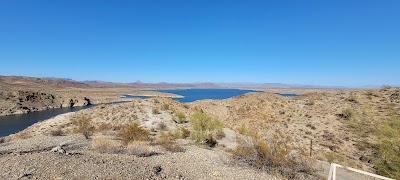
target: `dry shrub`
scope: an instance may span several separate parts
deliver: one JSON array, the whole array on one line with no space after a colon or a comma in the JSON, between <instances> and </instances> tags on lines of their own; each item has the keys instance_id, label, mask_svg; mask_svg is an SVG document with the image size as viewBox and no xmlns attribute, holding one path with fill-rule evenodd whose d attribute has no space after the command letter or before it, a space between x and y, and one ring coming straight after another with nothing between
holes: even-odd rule
<instances>
[{"instance_id":1,"label":"dry shrub","mask_svg":"<svg viewBox=\"0 0 400 180\"><path fill-rule=\"evenodd\" d=\"M90 139L89 138L93 133L95 131L95 127L92 124L91 119L87 116L81 116L79 117L75 117L71 120L72 124L73 124L78 127L75 130L75 132L80 133L82 133L86 139Z\"/></svg>"},{"instance_id":2,"label":"dry shrub","mask_svg":"<svg viewBox=\"0 0 400 180\"><path fill-rule=\"evenodd\" d=\"M162 131L168 130L168 129L167 125L163 122L159 122L157 125L158 129Z\"/></svg>"},{"instance_id":3,"label":"dry shrub","mask_svg":"<svg viewBox=\"0 0 400 180\"><path fill-rule=\"evenodd\" d=\"M172 135L174 134L172 133L161 132L161 133L158 139L157 140L157 144L161 145L164 148L168 151L175 152L182 152L183 150L183 148L179 146L177 142L174 140L176 140L176 136Z\"/></svg>"},{"instance_id":4,"label":"dry shrub","mask_svg":"<svg viewBox=\"0 0 400 180\"><path fill-rule=\"evenodd\" d=\"M106 136L97 136L93 138L92 143L92 149L98 152L103 153L116 154L123 153L124 149L115 141Z\"/></svg>"},{"instance_id":5,"label":"dry shrub","mask_svg":"<svg viewBox=\"0 0 400 180\"><path fill-rule=\"evenodd\" d=\"M62 136L64 133L61 128L57 128L56 130L52 130L50 133L51 136Z\"/></svg>"},{"instance_id":6,"label":"dry shrub","mask_svg":"<svg viewBox=\"0 0 400 180\"><path fill-rule=\"evenodd\" d=\"M149 131L146 130L139 127L140 126L136 123L130 123L121 127L121 129L118 134L119 137L121 137L124 144L129 144L130 142L137 141L147 141L151 140L150 136L149 135Z\"/></svg>"},{"instance_id":7,"label":"dry shrub","mask_svg":"<svg viewBox=\"0 0 400 180\"><path fill-rule=\"evenodd\" d=\"M190 131L184 127L182 127L181 130L181 137L182 139L186 139L186 138L190 137Z\"/></svg>"},{"instance_id":8,"label":"dry shrub","mask_svg":"<svg viewBox=\"0 0 400 180\"><path fill-rule=\"evenodd\" d=\"M126 151L127 154L134 155L140 157L149 157L157 154L150 145L149 142L145 141L133 141L127 146Z\"/></svg>"},{"instance_id":9,"label":"dry shrub","mask_svg":"<svg viewBox=\"0 0 400 180\"><path fill-rule=\"evenodd\" d=\"M211 147L215 146L217 142L216 141L214 135L216 132L222 129L223 125L221 121L214 119L210 116L204 113L195 113L191 118L191 124L193 129L191 132L191 138L200 144L205 144Z\"/></svg>"},{"instance_id":10,"label":"dry shrub","mask_svg":"<svg viewBox=\"0 0 400 180\"><path fill-rule=\"evenodd\" d=\"M254 167L258 169L265 170L272 173L276 172L280 174L286 178L291 179L309 177L305 179L307 179L313 176L315 171L312 167L310 160L300 153L305 153L300 149L294 148L289 145L290 139L280 134L277 135L271 140L267 142L264 138L257 133L249 133L247 134L253 134L250 136L237 135L237 140L238 146L232 151L233 158L236 162L241 163L247 164Z\"/></svg>"},{"instance_id":11,"label":"dry shrub","mask_svg":"<svg viewBox=\"0 0 400 180\"><path fill-rule=\"evenodd\" d=\"M243 135L247 135L248 132L252 132L247 130L249 129L248 128L245 123L243 123L237 128L236 129L236 130L238 133Z\"/></svg>"},{"instance_id":12,"label":"dry shrub","mask_svg":"<svg viewBox=\"0 0 400 180\"><path fill-rule=\"evenodd\" d=\"M152 111L153 114L160 114L160 110L159 112L158 108L153 108Z\"/></svg>"},{"instance_id":13,"label":"dry shrub","mask_svg":"<svg viewBox=\"0 0 400 180\"><path fill-rule=\"evenodd\" d=\"M113 127L109 124L105 123L101 123L98 128L99 131L104 131L111 130Z\"/></svg>"},{"instance_id":14,"label":"dry shrub","mask_svg":"<svg viewBox=\"0 0 400 180\"><path fill-rule=\"evenodd\" d=\"M338 114L338 116L346 120L349 120L353 118L354 114L354 112L350 109L346 109L344 110L343 110L341 114Z\"/></svg>"},{"instance_id":15,"label":"dry shrub","mask_svg":"<svg viewBox=\"0 0 400 180\"><path fill-rule=\"evenodd\" d=\"M0 138L0 144L3 143L5 143L5 139L4 138Z\"/></svg>"},{"instance_id":16,"label":"dry shrub","mask_svg":"<svg viewBox=\"0 0 400 180\"><path fill-rule=\"evenodd\" d=\"M15 137L17 139L26 139L32 137L32 135L26 131L22 131L22 132L17 133Z\"/></svg>"},{"instance_id":17,"label":"dry shrub","mask_svg":"<svg viewBox=\"0 0 400 180\"><path fill-rule=\"evenodd\" d=\"M176 113L177 123L181 124L184 123L186 123L187 122L185 114L182 112L178 112Z\"/></svg>"},{"instance_id":18,"label":"dry shrub","mask_svg":"<svg viewBox=\"0 0 400 180\"><path fill-rule=\"evenodd\" d=\"M162 104L161 109L164 110L170 110L170 108L169 104Z\"/></svg>"}]
</instances>

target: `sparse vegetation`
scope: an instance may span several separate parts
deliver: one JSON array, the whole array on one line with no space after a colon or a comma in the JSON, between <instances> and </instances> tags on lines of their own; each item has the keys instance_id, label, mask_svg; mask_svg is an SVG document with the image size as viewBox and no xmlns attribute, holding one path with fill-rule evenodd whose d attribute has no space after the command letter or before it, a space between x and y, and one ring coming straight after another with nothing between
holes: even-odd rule
<instances>
[{"instance_id":1,"label":"sparse vegetation","mask_svg":"<svg viewBox=\"0 0 400 180\"><path fill-rule=\"evenodd\" d=\"M152 111L153 114L160 114L160 110L159 112L158 108L153 108Z\"/></svg>"},{"instance_id":2,"label":"sparse vegetation","mask_svg":"<svg viewBox=\"0 0 400 180\"><path fill-rule=\"evenodd\" d=\"M311 128L312 130L316 130L316 127L310 123L309 123L305 126Z\"/></svg>"},{"instance_id":3,"label":"sparse vegetation","mask_svg":"<svg viewBox=\"0 0 400 180\"><path fill-rule=\"evenodd\" d=\"M93 133L95 129L95 128L91 123L91 119L87 116L81 116L79 117L75 117L71 120L72 124L73 124L78 127L75 130L75 132L80 133L82 133L86 139L90 139L89 138Z\"/></svg>"},{"instance_id":4,"label":"sparse vegetation","mask_svg":"<svg viewBox=\"0 0 400 180\"><path fill-rule=\"evenodd\" d=\"M174 152L182 152L183 150L183 148L179 146L179 144L174 140L176 140L176 136L173 135L173 133L161 132L161 133L158 139L157 140L157 144L161 145L164 148L169 151Z\"/></svg>"},{"instance_id":5,"label":"sparse vegetation","mask_svg":"<svg viewBox=\"0 0 400 180\"><path fill-rule=\"evenodd\" d=\"M98 152L103 153L116 154L123 153L124 149L115 141L111 140L109 137L105 136L97 136L93 138L91 146L92 146L92 149Z\"/></svg>"},{"instance_id":6,"label":"sparse vegetation","mask_svg":"<svg viewBox=\"0 0 400 180\"><path fill-rule=\"evenodd\" d=\"M127 146L126 151L127 154L134 155L140 157L149 157L157 154L157 152L153 150L153 149L149 144L149 142L145 141L133 141Z\"/></svg>"},{"instance_id":7,"label":"sparse vegetation","mask_svg":"<svg viewBox=\"0 0 400 180\"><path fill-rule=\"evenodd\" d=\"M177 112L176 115L177 119L177 123L181 123L180 124L188 122L186 120L186 118L185 114L181 112Z\"/></svg>"},{"instance_id":8,"label":"sparse vegetation","mask_svg":"<svg viewBox=\"0 0 400 180\"><path fill-rule=\"evenodd\" d=\"M113 128L110 124L105 123L101 123L98 128L99 131L105 131L109 130Z\"/></svg>"},{"instance_id":9,"label":"sparse vegetation","mask_svg":"<svg viewBox=\"0 0 400 180\"><path fill-rule=\"evenodd\" d=\"M164 131L168 130L168 129L167 125L163 122L159 122L157 125L158 129L162 131Z\"/></svg>"},{"instance_id":10,"label":"sparse vegetation","mask_svg":"<svg viewBox=\"0 0 400 180\"><path fill-rule=\"evenodd\" d=\"M51 131L50 134L52 136L62 136L64 133L61 128L57 128L57 129Z\"/></svg>"},{"instance_id":11,"label":"sparse vegetation","mask_svg":"<svg viewBox=\"0 0 400 180\"><path fill-rule=\"evenodd\" d=\"M353 115L354 117L354 112L350 109L347 109L343 110L341 114L338 114L338 116L346 120L348 120L352 119Z\"/></svg>"},{"instance_id":12,"label":"sparse vegetation","mask_svg":"<svg viewBox=\"0 0 400 180\"><path fill-rule=\"evenodd\" d=\"M291 139L283 136L284 135L277 135L269 141L265 140L262 136L255 132L247 132L244 134L248 134L251 136L237 136L238 146L232 151L233 159L240 163L247 164L254 167L258 169L265 170L269 172L278 172L286 178L291 179L307 176L313 176L315 171L310 164L311 164L310 160L303 155L301 155L305 152L300 149L295 149L289 145ZM296 153L290 153L295 150L298 152Z\"/></svg>"},{"instance_id":13,"label":"sparse vegetation","mask_svg":"<svg viewBox=\"0 0 400 180\"><path fill-rule=\"evenodd\" d=\"M162 104L162 105L161 109L164 110L170 110L170 108L169 104Z\"/></svg>"},{"instance_id":14,"label":"sparse vegetation","mask_svg":"<svg viewBox=\"0 0 400 180\"><path fill-rule=\"evenodd\" d=\"M350 94L346 99L347 101L355 103L358 103L357 99L354 93L353 92L351 93Z\"/></svg>"},{"instance_id":15,"label":"sparse vegetation","mask_svg":"<svg viewBox=\"0 0 400 180\"><path fill-rule=\"evenodd\" d=\"M5 143L5 139L4 138L0 138L0 144L3 143Z\"/></svg>"},{"instance_id":16,"label":"sparse vegetation","mask_svg":"<svg viewBox=\"0 0 400 180\"><path fill-rule=\"evenodd\" d=\"M375 118L373 117L372 108L368 107L364 108L364 112L360 114L351 113L352 121L343 121L348 124L351 129L363 139L358 145L358 149L367 151L367 150L371 151L371 161L378 174L388 177L396 179L400 179L400 140L399 136L400 132L400 117L391 103L387 103L386 107L384 112L388 115L387 117ZM374 140L372 144L370 139Z\"/></svg>"},{"instance_id":17,"label":"sparse vegetation","mask_svg":"<svg viewBox=\"0 0 400 180\"><path fill-rule=\"evenodd\" d=\"M186 139L186 138L190 137L190 131L187 129L183 127L181 129L181 137L182 139Z\"/></svg>"},{"instance_id":18,"label":"sparse vegetation","mask_svg":"<svg viewBox=\"0 0 400 180\"><path fill-rule=\"evenodd\" d=\"M193 129L191 132L191 138L200 144L206 144L210 146L211 147L215 146L217 142L216 142L214 133L222 129L223 125L221 121L213 119L212 117L204 113L195 113L191 118L191 122L190 120Z\"/></svg>"},{"instance_id":19,"label":"sparse vegetation","mask_svg":"<svg viewBox=\"0 0 400 180\"><path fill-rule=\"evenodd\" d=\"M130 123L121 127L121 129L118 134L119 136L120 137L121 137L124 144L128 144L134 141L148 141L151 139L149 135L149 131L146 130L139 127L140 126L136 123Z\"/></svg>"},{"instance_id":20,"label":"sparse vegetation","mask_svg":"<svg viewBox=\"0 0 400 180\"><path fill-rule=\"evenodd\" d=\"M373 90L367 90L365 94L369 97L370 100L372 97L372 96L376 97L380 96Z\"/></svg>"}]
</instances>

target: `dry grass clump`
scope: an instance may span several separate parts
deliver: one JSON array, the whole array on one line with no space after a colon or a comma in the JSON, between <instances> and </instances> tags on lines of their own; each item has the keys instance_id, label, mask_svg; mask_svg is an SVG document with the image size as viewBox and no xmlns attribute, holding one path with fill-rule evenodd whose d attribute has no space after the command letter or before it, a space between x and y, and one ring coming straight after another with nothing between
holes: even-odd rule
<instances>
[{"instance_id":1,"label":"dry grass clump","mask_svg":"<svg viewBox=\"0 0 400 180\"><path fill-rule=\"evenodd\" d=\"M22 131L18 133L17 133L15 137L17 139L26 139L32 137L32 135L26 131Z\"/></svg>"},{"instance_id":2,"label":"dry grass clump","mask_svg":"<svg viewBox=\"0 0 400 180\"><path fill-rule=\"evenodd\" d=\"M128 145L126 149L126 153L130 155L134 155L140 157L149 157L155 155L159 154L158 153L154 151L154 150L150 145L148 141L133 141Z\"/></svg>"},{"instance_id":3,"label":"dry grass clump","mask_svg":"<svg viewBox=\"0 0 400 180\"><path fill-rule=\"evenodd\" d=\"M62 136L64 133L61 128L57 128L57 129L51 131L50 134L52 136Z\"/></svg>"},{"instance_id":4,"label":"dry grass clump","mask_svg":"<svg viewBox=\"0 0 400 180\"><path fill-rule=\"evenodd\" d=\"M276 135L269 141L265 140L262 136L257 133L251 132L246 132L246 134L251 134L251 136L245 136L241 135L237 136L238 146L233 150L232 155L233 159L237 162L247 164L254 167L258 169L265 170L272 173L278 173L288 179L304 178L307 179L314 176L315 170L312 168L310 160L301 154L305 152L300 149L289 146L291 139L280 134Z\"/></svg>"},{"instance_id":5,"label":"dry grass clump","mask_svg":"<svg viewBox=\"0 0 400 180\"><path fill-rule=\"evenodd\" d=\"M182 127L181 130L181 137L182 139L186 139L186 138L190 137L190 133L191 133L189 130L184 127Z\"/></svg>"},{"instance_id":6,"label":"dry grass clump","mask_svg":"<svg viewBox=\"0 0 400 180\"><path fill-rule=\"evenodd\" d=\"M170 110L170 108L169 104L162 104L161 109L164 110Z\"/></svg>"},{"instance_id":7,"label":"dry grass clump","mask_svg":"<svg viewBox=\"0 0 400 180\"><path fill-rule=\"evenodd\" d=\"M109 124L103 122L103 123L100 124L97 129L99 131L105 131L113 129L113 128L114 127Z\"/></svg>"},{"instance_id":8,"label":"dry grass clump","mask_svg":"<svg viewBox=\"0 0 400 180\"><path fill-rule=\"evenodd\" d=\"M92 146L92 149L98 152L103 153L116 154L123 153L124 149L119 145L119 143L113 140L106 136L97 136L93 138L91 146Z\"/></svg>"},{"instance_id":9,"label":"dry grass clump","mask_svg":"<svg viewBox=\"0 0 400 180\"><path fill-rule=\"evenodd\" d=\"M74 130L77 133L82 133L86 139L90 139L89 138L93 133L95 131L95 127L92 125L91 120L88 116L78 116L80 117L76 117L72 118L71 123L78 127Z\"/></svg>"},{"instance_id":10,"label":"dry grass clump","mask_svg":"<svg viewBox=\"0 0 400 180\"><path fill-rule=\"evenodd\" d=\"M187 122L186 117L184 113L182 112L177 112L176 115L177 121L176 122L180 124L185 123L189 122L188 121Z\"/></svg>"},{"instance_id":11,"label":"dry grass clump","mask_svg":"<svg viewBox=\"0 0 400 180\"><path fill-rule=\"evenodd\" d=\"M350 93L350 94L346 99L347 101L355 103L358 103L357 98L354 93Z\"/></svg>"},{"instance_id":12,"label":"dry grass clump","mask_svg":"<svg viewBox=\"0 0 400 180\"><path fill-rule=\"evenodd\" d=\"M218 131L222 130L223 125L221 121L214 119L210 116L204 113L195 113L191 118L191 122L190 120L193 129L191 132L191 138L200 144L205 144L211 147L215 146L217 143L215 135Z\"/></svg>"},{"instance_id":13,"label":"dry grass clump","mask_svg":"<svg viewBox=\"0 0 400 180\"><path fill-rule=\"evenodd\" d=\"M184 149L181 147L179 145L176 141L177 137L173 133L169 132L170 133L162 132L161 133L158 139L157 140L157 144L161 145L164 148L168 151L175 152L182 152Z\"/></svg>"},{"instance_id":14,"label":"dry grass clump","mask_svg":"<svg viewBox=\"0 0 400 180\"><path fill-rule=\"evenodd\" d=\"M149 135L149 131L141 128L137 123L130 123L121 127L120 132L119 130L118 136L121 137L124 144L128 144L134 141L147 141L151 140L150 136Z\"/></svg>"},{"instance_id":15,"label":"dry grass clump","mask_svg":"<svg viewBox=\"0 0 400 180\"><path fill-rule=\"evenodd\" d=\"M152 108L152 113L155 114L160 114L160 110L159 112L158 108Z\"/></svg>"}]
</instances>

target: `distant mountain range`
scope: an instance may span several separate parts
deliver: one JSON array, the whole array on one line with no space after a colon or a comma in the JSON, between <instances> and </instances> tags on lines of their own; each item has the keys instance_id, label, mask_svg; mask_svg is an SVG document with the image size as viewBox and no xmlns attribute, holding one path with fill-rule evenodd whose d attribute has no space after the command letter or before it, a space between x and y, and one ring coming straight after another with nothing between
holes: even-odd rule
<instances>
[{"instance_id":1,"label":"distant mountain range","mask_svg":"<svg viewBox=\"0 0 400 180\"><path fill-rule=\"evenodd\" d=\"M325 88L336 89L342 89L350 87L336 86L322 86L306 85L294 84L272 83L263 83L241 82L231 82L227 83L223 82L213 83L209 82L191 83L169 83L165 82L153 83L146 83L141 81L137 81L132 83L120 83L101 81L76 81L72 79L66 78L56 78L52 77L40 78L33 77L13 76L0 76L0 86L17 86L34 87L38 86L43 87L43 86L60 87L78 87L82 88L97 87L99 88L104 87L126 87L149 88L250 88L254 89L259 88L266 88L299 89ZM382 86L377 86L367 85L369 86L357 87L352 88L379 88Z\"/></svg>"}]
</instances>

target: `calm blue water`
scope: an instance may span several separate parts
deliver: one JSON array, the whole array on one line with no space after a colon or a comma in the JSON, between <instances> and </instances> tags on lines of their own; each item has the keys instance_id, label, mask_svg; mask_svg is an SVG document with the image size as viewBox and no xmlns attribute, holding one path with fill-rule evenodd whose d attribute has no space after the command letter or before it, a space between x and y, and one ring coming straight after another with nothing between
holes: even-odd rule
<instances>
[{"instance_id":1,"label":"calm blue water","mask_svg":"<svg viewBox=\"0 0 400 180\"><path fill-rule=\"evenodd\" d=\"M170 93L184 96L184 98L172 98L174 99L181 102L192 102L197 100L210 99L225 99L251 92L263 92L261 91L248 90L230 89L177 89L173 90L154 90L158 92Z\"/></svg>"},{"instance_id":2,"label":"calm blue water","mask_svg":"<svg viewBox=\"0 0 400 180\"><path fill-rule=\"evenodd\" d=\"M248 90L232 89L173 89L171 90L150 90L152 91L168 93L170 93L184 96L184 98L172 98L175 100L182 102L191 102L199 100L208 99L225 99L229 98L243 94L250 92L263 92L261 91ZM151 97L145 96L137 96L127 95L123 95L120 97L129 98L140 98L145 99ZM283 96L288 97L299 96L296 94L290 94L274 93Z\"/></svg>"},{"instance_id":3,"label":"calm blue water","mask_svg":"<svg viewBox=\"0 0 400 180\"><path fill-rule=\"evenodd\" d=\"M85 109L96 106L97 105L92 105L88 106L85 106L57 108L42 111L38 111L29 113L13 115L4 116L0 116L0 137L9 135L15 133L16 133L32 125L37 122L48 119L57 115L66 113L71 112L79 111L80 110ZM119 102L115 102L107 103L108 104L117 104L124 103L124 101L117 101Z\"/></svg>"},{"instance_id":4,"label":"calm blue water","mask_svg":"<svg viewBox=\"0 0 400 180\"><path fill-rule=\"evenodd\" d=\"M300 96L297 94L286 94L278 93L274 93L285 97L289 97Z\"/></svg>"},{"instance_id":5,"label":"calm blue water","mask_svg":"<svg viewBox=\"0 0 400 180\"><path fill-rule=\"evenodd\" d=\"M137 98L146 99L151 97L149 96L134 96L126 94L120 96L123 98Z\"/></svg>"}]
</instances>

